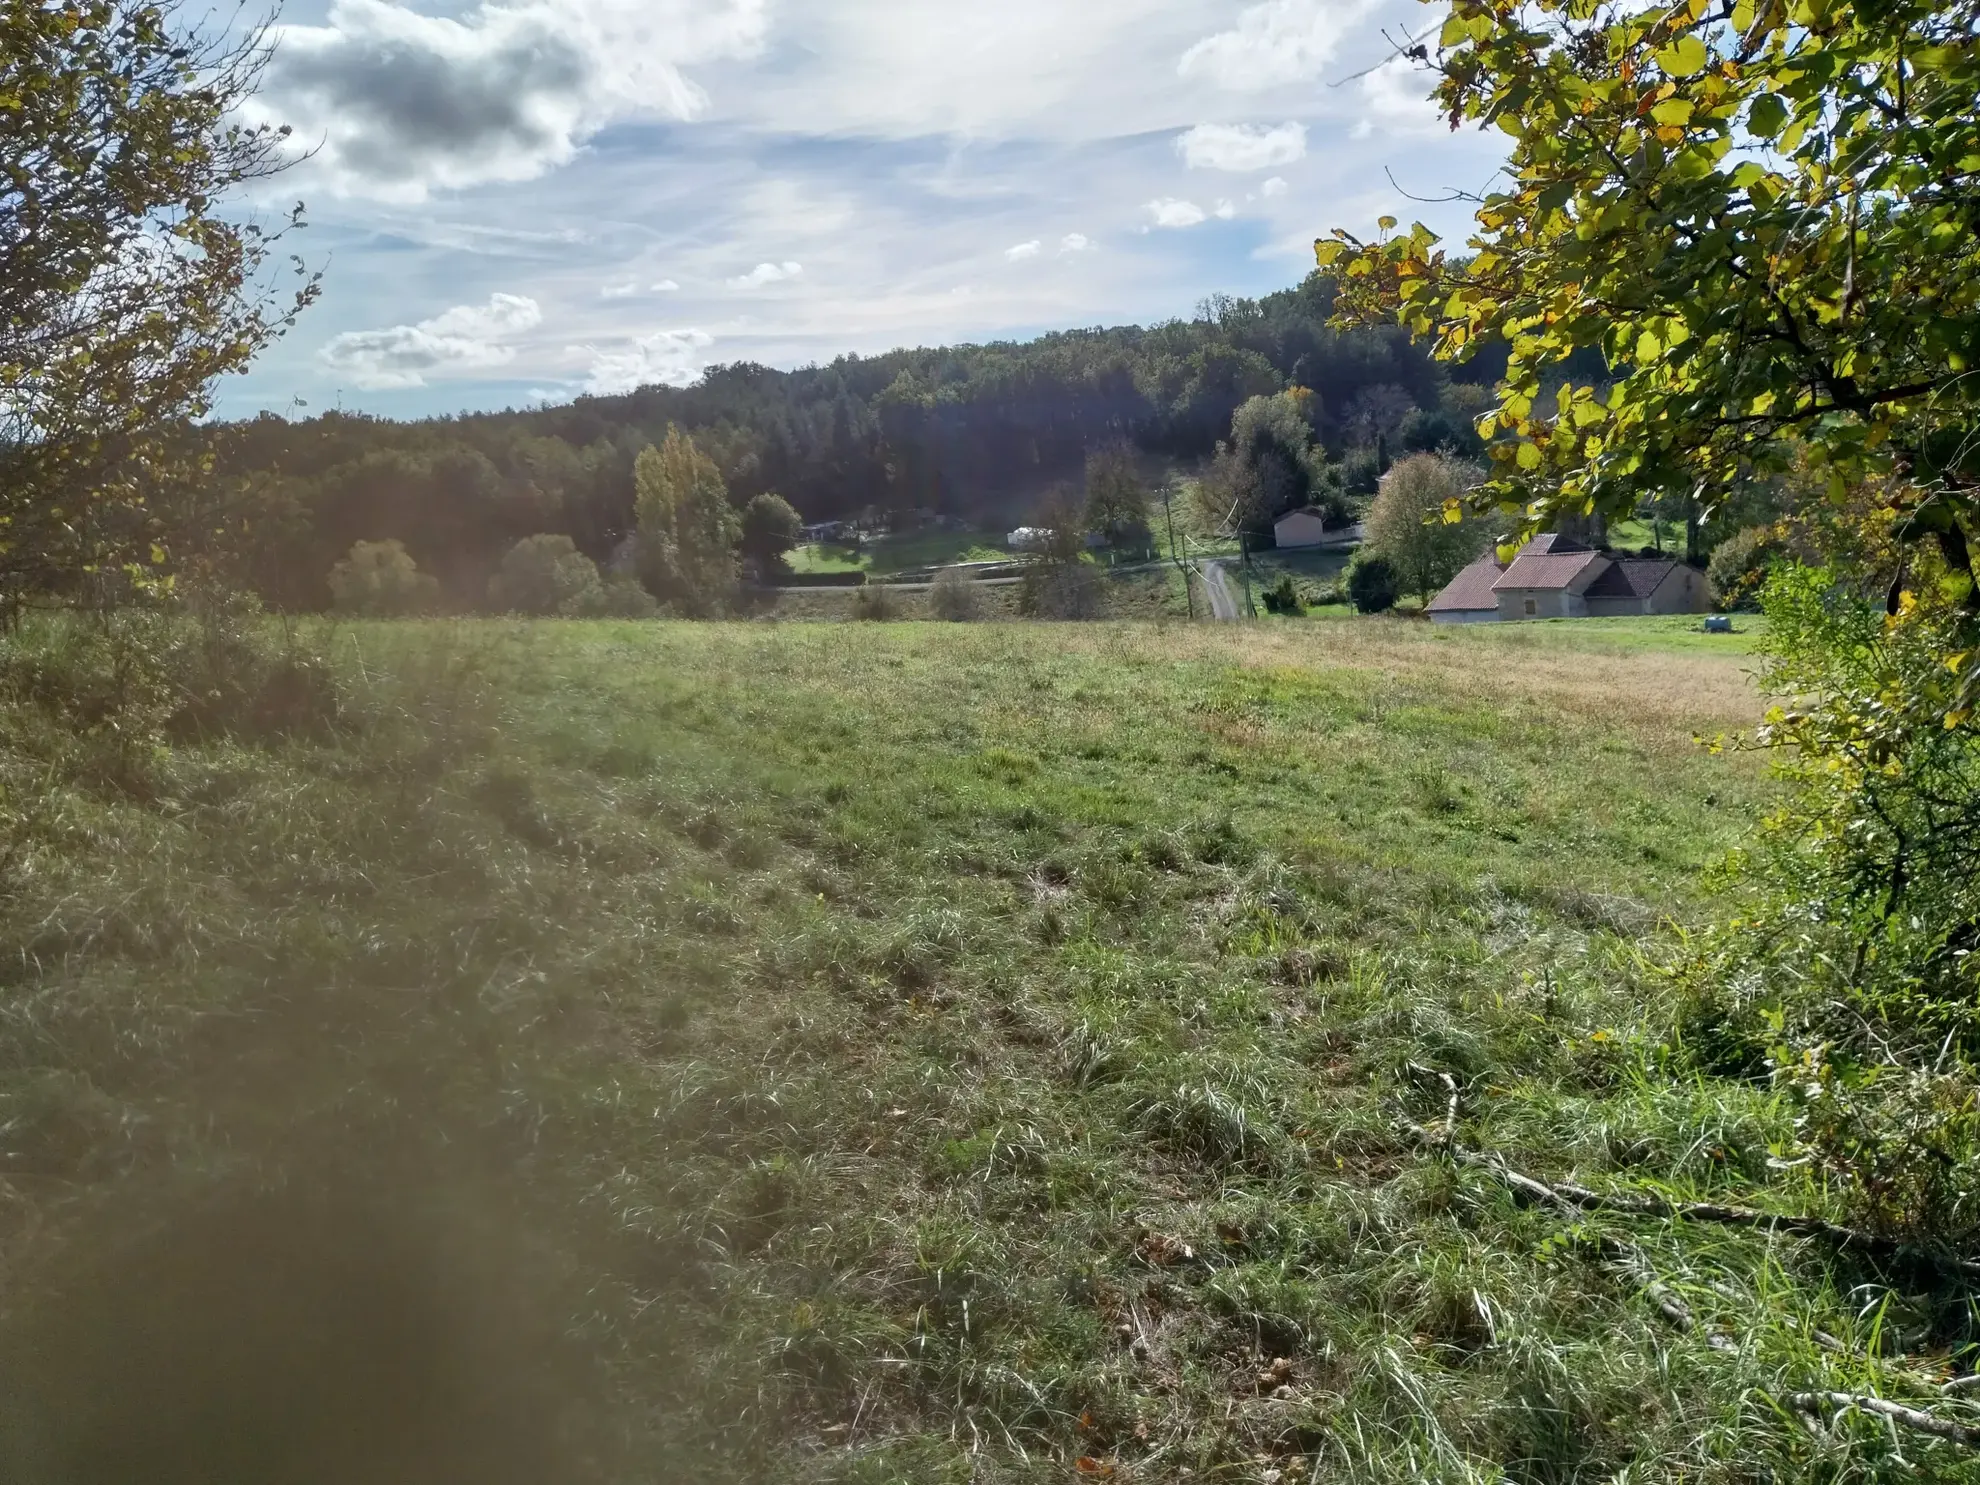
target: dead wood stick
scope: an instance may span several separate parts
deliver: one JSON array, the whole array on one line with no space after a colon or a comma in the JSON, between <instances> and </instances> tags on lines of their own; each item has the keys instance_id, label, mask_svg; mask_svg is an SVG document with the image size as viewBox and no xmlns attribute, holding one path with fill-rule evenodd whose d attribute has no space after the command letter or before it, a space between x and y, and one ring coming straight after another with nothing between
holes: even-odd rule
<instances>
[{"instance_id":1,"label":"dead wood stick","mask_svg":"<svg viewBox=\"0 0 1980 1485\"><path fill-rule=\"evenodd\" d=\"M1980 1449L1980 1429L1948 1420L1899 1403L1871 1396L1825 1391L1792 1394L1786 1400L1790 1408L1800 1413L1815 1414L1824 1407L1839 1409L1855 1409L1881 1416L1910 1429L1971 1449Z\"/></svg>"},{"instance_id":2,"label":"dead wood stick","mask_svg":"<svg viewBox=\"0 0 1980 1485\"><path fill-rule=\"evenodd\" d=\"M1416 1142L1431 1148L1446 1148L1458 1162L1491 1170L1505 1184L1529 1198L1557 1208L1614 1212L1744 1227L1824 1239L1841 1246L1920 1261L1967 1278L1980 1279L1980 1262L1919 1249L1892 1239L1811 1216L1773 1213L1707 1202L1677 1202L1639 1193L1604 1193L1566 1181L1545 1184L1513 1169L1498 1157L1449 1145L1421 1127L1403 1120L1403 1129Z\"/></svg>"},{"instance_id":3,"label":"dead wood stick","mask_svg":"<svg viewBox=\"0 0 1980 1485\"><path fill-rule=\"evenodd\" d=\"M1772 1218L1769 1214L1706 1203L1678 1205L1653 1198L1610 1198L1570 1183L1546 1184L1517 1171L1497 1157L1458 1147L1405 1120L1402 1128L1419 1144L1444 1148L1460 1163L1490 1170L1509 1187L1558 1210L1610 1209L1711 1221L1736 1220L1737 1225L1766 1226L1861 1243L1898 1246L1817 1218ZM1980 1430L1881 1398L1838 1392L1802 1392L1785 1399L1795 1413L1812 1419L1824 1405L1838 1409L1854 1408L1886 1418L1905 1427L1970 1449L1980 1450ZM1597 1240L1610 1264L1626 1271L1641 1284L1653 1305L1676 1329L1689 1332L1698 1328L1695 1316L1681 1296L1653 1276L1635 1248L1613 1237ZM1708 1341L1716 1349L1733 1349L1734 1343L1727 1337L1713 1332ZM1980 1384L1980 1377L1956 1379L1944 1389L1950 1391ZM1817 1331L1820 1342L1840 1347L1839 1340ZM1951 1260L1968 1271L1980 1272L1980 1265Z\"/></svg>"}]
</instances>

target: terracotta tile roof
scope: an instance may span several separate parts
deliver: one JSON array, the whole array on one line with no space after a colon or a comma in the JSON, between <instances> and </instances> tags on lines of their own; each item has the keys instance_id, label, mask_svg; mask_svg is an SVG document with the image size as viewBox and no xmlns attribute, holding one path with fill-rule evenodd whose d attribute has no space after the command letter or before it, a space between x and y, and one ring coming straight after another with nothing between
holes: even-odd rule
<instances>
[{"instance_id":1,"label":"terracotta tile roof","mask_svg":"<svg viewBox=\"0 0 1980 1485\"><path fill-rule=\"evenodd\" d=\"M1610 565L1585 592L1585 596L1648 599L1678 565L1676 561L1665 559L1635 559L1624 558L1613 560Z\"/></svg>"},{"instance_id":2,"label":"terracotta tile roof","mask_svg":"<svg viewBox=\"0 0 1980 1485\"><path fill-rule=\"evenodd\" d=\"M1497 600L1492 587L1506 567L1490 551L1462 570L1427 606L1427 612L1439 612L1497 610Z\"/></svg>"},{"instance_id":3,"label":"terracotta tile roof","mask_svg":"<svg viewBox=\"0 0 1980 1485\"><path fill-rule=\"evenodd\" d=\"M1607 563L1608 559L1586 548L1565 552L1536 552L1524 549L1493 586L1498 590L1561 590L1569 588L1592 564Z\"/></svg>"}]
</instances>

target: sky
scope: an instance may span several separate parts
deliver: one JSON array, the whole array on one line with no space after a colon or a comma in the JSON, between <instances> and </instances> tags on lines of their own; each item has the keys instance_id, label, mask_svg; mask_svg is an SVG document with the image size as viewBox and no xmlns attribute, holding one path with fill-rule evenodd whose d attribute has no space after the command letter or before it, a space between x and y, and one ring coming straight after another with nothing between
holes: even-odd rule
<instances>
[{"instance_id":1,"label":"sky","mask_svg":"<svg viewBox=\"0 0 1980 1485\"><path fill-rule=\"evenodd\" d=\"M1295 284L1312 268L1312 240L1337 225L1369 236L1382 213L1462 236L1464 209L1433 198L1486 186L1504 152L1490 136L1449 133L1426 100L1427 77L1393 55L1393 41L1437 14L1412 0L418 0L289 0L254 114L292 126L298 161L266 188L258 213L303 200L309 227L287 243L323 272L323 297L249 374L222 387L220 413L306 415L336 407L398 417L538 404L695 379L707 365L747 360L786 368L904 346L1020 338L1052 329L1186 317L1205 295L1257 295Z\"/></svg>"}]
</instances>

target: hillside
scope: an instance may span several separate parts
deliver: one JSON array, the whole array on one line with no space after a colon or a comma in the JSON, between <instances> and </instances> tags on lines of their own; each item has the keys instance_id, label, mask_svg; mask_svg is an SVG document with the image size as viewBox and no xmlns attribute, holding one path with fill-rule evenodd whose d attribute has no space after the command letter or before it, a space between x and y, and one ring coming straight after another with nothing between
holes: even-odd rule
<instances>
[{"instance_id":1,"label":"hillside","mask_svg":"<svg viewBox=\"0 0 1980 1485\"><path fill-rule=\"evenodd\" d=\"M1842 1385L1848 1368L1771 1319L1788 1287L1810 1322L1856 1337L1842 1258L1791 1238L1521 1206L1497 1178L1412 1146L1397 1117L1436 1127L1453 1077L1460 1137L1540 1176L1820 1209L1802 1174L1766 1163L1786 1115L1768 1090L1688 1064L1654 960L1767 790L1755 764L1693 743L1757 715L1739 659L1635 648L1564 626L1505 639L1367 620L1319 627L367 624L326 632L343 696L336 724L303 733L211 735L135 759L60 721L47 677L89 667L75 640L38 630L8 654L0 776L49 780L6 864L3 1266L60 1291L105 1254L155 1280L105 1294L117 1324L44 1329L34 1394L74 1428L51 1447L177 1457L169 1385L100 1435L90 1399L116 1375L225 1377L280 1417L247 1314L306 1315L329 1263L348 1344L402 1359L363 1385L296 1363L323 1395L368 1410L399 1388L504 1399L501 1414L448 1414L487 1456L481 1478L709 1479L1417 1479L1802 1478L1816 1445L1775 1401L1782 1387ZM308 1170L347 1200L253 1219L259 1246L152 1254L153 1222ZM1603 1233L1638 1245L1708 1323L1688 1333L1603 1252ZM1860 1479L1896 1478L1898 1446L1870 1423L1840 1423ZM332 1262L325 1244L352 1232L407 1264ZM557 1367L524 1336L564 1330Z\"/></svg>"},{"instance_id":2,"label":"hillside","mask_svg":"<svg viewBox=\"0 0 1980 1485\"><path fill-rule=\"evenodd\" d=\"M1057 332L1028 342L910 349L785 372L747 363L712 368L690 387L651 386L621 397L583 397L569 405L405 423L330 413L294 423L272 415L211 430L217 486L238 490L250 519L213 548L269 601L289 609L326 607L325 573L356 541L401 540L457 607L478 604L493 566L514 542L543 532L566 535L597 561L633 526L633 458L678 424L715 460L738 507L762 491L781 492L808 521L919 510L998 532L1022 523L1054 483L1078 480L1089 451L1122 441L1139 447L1152 467L1192 467L1210 456L1245 399L1295 386L1308 389L1307 416L1351 488L1372 491L1378 437L1397 450L1477 443L1471 425L1505 356L1486 352L1451 377L1397 326L1343 332L1329 326L1334 286L1320 275L1262 300L1215 300L1187 322Z\"/></svg>"}]
</instances>

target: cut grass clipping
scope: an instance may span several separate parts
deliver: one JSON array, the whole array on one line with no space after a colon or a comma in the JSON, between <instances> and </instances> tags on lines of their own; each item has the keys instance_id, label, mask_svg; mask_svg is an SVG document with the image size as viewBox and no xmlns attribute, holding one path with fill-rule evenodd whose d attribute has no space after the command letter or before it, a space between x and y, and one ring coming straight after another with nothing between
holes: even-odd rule
<instances>
[{"instance_id":1,"label":"cut grass clipping","mask_svg":"<svg viewBox=\"0 0 1980 1485\"><path fill-rule=\"evenodd\" d=\"M669 1480L1725 1481L1975 1479L1967 1278L1814 1228L1704 1220L1692 1203L1834 1219L1826 1194L1788 1161L1792 1114L1767 1082L1715 1077L1693 1063L1656 961L1670 927L1711 913L1701 875L1764 805L1758 766L1692 740L1754 722L1760 707L1737 660L1665 648L1466 636L1378 621L1261 626L417 624L355 626L317 635L338 682L335 712L291 728L217 719L162 748L119 745L115 707L65 711L63 636L32 627L3 652L0 763L8 832L0 897L0 1272L6 1276L4 1473L40 1485L107 1478L134 1459L156 1480L370 1478Z\"/></svg>"}]
</instances>

